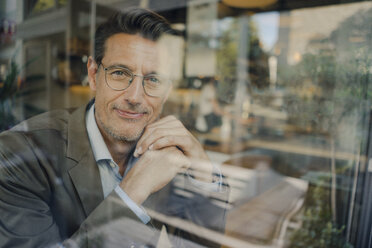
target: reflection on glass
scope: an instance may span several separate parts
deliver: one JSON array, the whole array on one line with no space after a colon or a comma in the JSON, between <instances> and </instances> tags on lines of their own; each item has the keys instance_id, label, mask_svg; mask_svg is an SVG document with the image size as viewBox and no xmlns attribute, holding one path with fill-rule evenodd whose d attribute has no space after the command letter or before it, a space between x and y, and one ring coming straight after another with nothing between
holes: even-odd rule
<instances>
[{"instance_id":1,"label":"reflection on glass","mask_svg":"<svg viewBox=\"0 0 372 248\"><path fill-rule=\"evenodd\" d=\"M349 247L346 239L353 240L352 223L355 219L355 197L358 167L366 162L365 152L366 137L372 96L371 75L372 61L370 40L372 8L371 3L355 3L326 7L320 7L281 12L272 12L248 16L229 17L218 20L216 58L216 100L222 111L221 120L216 120L215 125L200 125L200 111L184 113L185 117L195 116L195 133L215 160L223 163L223 171L231 188L230 200L231 208L227 214L226 235L251 244L297 247L317 246L334 247ZM200 89L197 96L205 98L195 101L203 109L208 96L202 91L208 86L208 78L199 77L193 87ZM242 37L247 32L247 38Z\"/></svg>"}]
</instances>

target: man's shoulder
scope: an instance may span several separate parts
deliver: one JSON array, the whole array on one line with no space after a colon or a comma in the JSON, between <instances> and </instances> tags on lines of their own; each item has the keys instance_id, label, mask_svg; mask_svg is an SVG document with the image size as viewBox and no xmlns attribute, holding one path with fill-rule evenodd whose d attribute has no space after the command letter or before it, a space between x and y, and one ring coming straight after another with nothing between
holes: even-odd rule
<instances>
[{"instance_id":1,"label":"man's shoulder","mask_svg":"<svg viewBox=\"0 0 372 248\"><path fill-rule=\"evenodd\" d=\"M9 154L16 151L24 151L29 149L33 150L37 149L46 153L55 155L56 153L61 154L65 152L66 145L67 143L69 130L78 126L70 123L80 123L77 125L84 125L84 119L85 107L83 106L79 108L55 110L43 113L26 120L15 126L11 129L0 133L0 153L7 153Z\"/></svg>"},{"instance_id":2,"label":"man's shoulder","mask_svg":"<svg viewBox=\"0 0 372 248\"><path fill-rule=\"evenodd\" d=\"M4 140L8 140L14 138L19 138L27 136L32 139L43 140L52 137L59 137L63 139L66 139L68 128L69 123L72 118L75 118L74 113L81 109L85 107L83 106L79 108L61 109L49 111L35 116L23 121L9 130L0 133L0 141ZM84 111L80 111L80 115L84 113Z\"/></svg>"},{"instance_id":3,"label":"man's shoulder","mask_svg":"<svg viewBox=\"0 0 372 248\"><path fill-rule=\"evenodd\" d=\"M60 130L64 128L67 124L69 120L74 109L60 109L58 110L54 110L37 115L26 120L13 127L10 131L15 131L28 132L33 131L53 129Z\"/></svg>"}]
</instances>

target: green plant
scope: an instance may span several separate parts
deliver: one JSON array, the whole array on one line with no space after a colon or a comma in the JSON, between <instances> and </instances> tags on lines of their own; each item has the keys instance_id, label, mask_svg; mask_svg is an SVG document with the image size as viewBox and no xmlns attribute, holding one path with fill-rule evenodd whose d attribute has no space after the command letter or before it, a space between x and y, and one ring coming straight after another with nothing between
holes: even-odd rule
<instances>
[{"instance_id":1,"label":"green plant","mask_svg":"<svg viewBox=\"0 0 372 248\"><path fill-rule=\"evenodd\" d=\"M13 113L12 104L15 95L20 86L20 81L18 76L19 74L19 70L17 64L11 61L9 70L8 70L4 81L0 85L0 131L5 130L9 128L15 124L16 120Z\"/></svg>"},{"instance_id":2,"label":"green plant","mask_svg":"<svg viewBox=\"0 0 372 248\"><path fill-rule=\"evenodd\" d=\"M8 71L4 81L0 86L0 100L3 100L9 97L12 97L17 91L18 87L18 83L17 79L19 72L18 66L17 66L15 62L12 61L10 64L10 68Z\"/></svg>"},{"instance_id":3,"label":"green plant","mask_svg":"<svg viewBox=\"0 0 372 248\"><path fill-rule=\"evenodd\" d=\"M346 242L342 234L344 227L338 228L332 221L332 215L329 202L330 194L330 190L324 186L329 180L329 178L325 177L323 178L319 178L318 186L311 186L307 195L304 212L302 218L302 226L291 235L289 248L296 248L350 248L353 246L347 242Z\"/></svg>"}]
</instances>

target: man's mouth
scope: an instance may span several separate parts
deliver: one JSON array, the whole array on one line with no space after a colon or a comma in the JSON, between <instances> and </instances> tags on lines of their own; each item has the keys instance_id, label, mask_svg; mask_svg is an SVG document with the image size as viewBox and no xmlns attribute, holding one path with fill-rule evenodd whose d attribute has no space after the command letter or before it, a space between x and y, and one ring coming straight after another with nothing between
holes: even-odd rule
<instances>
[{"instance_id":1,"label":"man's mouth","mask_svg":"<svg viewBox=\"0 0 372 248\"><path fill-rule=\"evenodd\" d=\"M119 116L123 118L137 120L135 119L140 119L147 113L145 112L141 112L126 110L115 109L117 108L114 109Z\"/></svg>"}]
</instances>

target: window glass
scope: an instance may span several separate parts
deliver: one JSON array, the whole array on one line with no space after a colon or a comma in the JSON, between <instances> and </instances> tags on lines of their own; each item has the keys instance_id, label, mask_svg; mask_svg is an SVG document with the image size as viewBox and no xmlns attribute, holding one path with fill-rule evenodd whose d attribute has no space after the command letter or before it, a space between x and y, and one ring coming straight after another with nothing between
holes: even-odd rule
<instances>
[{"instance_id":1,"label":"window glass","mask_svg":"<svg viewBox=\"0 0 372 248\"><path fill-rule=\"evenodd\" d=\"M0 85L0 131L8 130L24 120L47 111L84 106L95 96L88 83L95 79L106 87L111 76L104 73L120 73L124 70L105 70L103 64L98 64L96 77L89 78L87 64L94 55L93 31L117 10L125 10L133 6L147 7L164 15L178 34L159 39L159 65L173 84L159 118L175 116L200 143L213 164L213 169L202 170L211 164L196 159L189 161L196 169L184 170L163 188L162 194L149 197L139 210L131 211L130 218L116 219L98 226L87 240L101 246L109 247L121 244L136 244L135 239L155 247L198 247L366 247L371 230L369 216L371 201L366 199L371 185L371 162L372 84L372 3L368 1L332 1L327 4L320 1L248 1L182 1L175 3L168 1L73 1L69 5L67 0L38 1L25 2L26 12L40 15L40 20L26 19L19 24L21 38L4 48L0 47ZM29 196L35 201L42 200L42 213L52 212L54 223L63 223L59 235L66 239L72 235L65 227L70 225L78 227L93 209L79 204L85 201L90 203L110 194L116 181L127 175L140 158L127 157L125 171L119 171L108 150L102 149L98 175L95 179L88 173L58 170L75 161L72 150L62 155L48 152L56 147L66 147L68 137L59 143L46 136L43 142L31 144L45 149L34 149L31 154L50 156L39 161L41 170L31 168L25 178L36 178L41 186ZM64 205L57 199L41 199L45 191L55 196L71 187L68 197L86 193L86 189L76 189L70 184L83 178L82 182L98 182L98 190L68 205L74 217L68 224L64 223L62 209L48 209ZM132 72L133 80L122 82L130 89L146 75L155 73L119 63L115 66ZM2 161L10 156L7 149L18 143L3 146L4 132L0 138L0 182L12 167ZM122 214L122 209L115 213L118 200L129 196L118 192L111 205L98 205L95 211L113 211L110 217ZM91 142L106 144L108 139L99 140L102 129L96 129L97 133L76 143L82 146ZM131 218L144 209L153 221L146 226L137 218ZM53 17L53 11L58 12L55 31L51 22L45 21L43 15ZM22 151L14 154L14 161L21 161L30 154ZM8 193L9 201L15 194L0 184L0 194ZM53 127L57 130L66 120L61 117ZM31 139L39 136L39 132L24 134ZM155 228L158 239L153 238L151 228ZM147 102L156 102L157 92ZM15 185L15 189L23 191L27 187ZM206 177L212 184L200 183ZM45 169L49 163L53 165L52 170ZM57 179L43 178L51 174ZM62 6L66 8L66 12L57 10ZM50 225L42 220L36 224ZM141 109L144 115L152 111ZM44 188L52 183L56 188ZM88 130L82 129L76 137ZM137 114L129 111L129 116Z\"/></svg>"},{"instance_id":2,"label":"window glass","mask_svg":"<svg viewBox=\"0 0 372 248\"><path fill-rule=\"evenodd\" d=\"M346 247L353 238L352 225L357 222L356 209L360 206L356 202L357 183L364 179L357 176L361 166L367 162L366 147L372 95L371 74L371 31L370 26L372 6L370 2L364 2L284 11L273 11L244 15L230 16L219 19L214 23L217 34L211 37L205 34L198 42L193 39L186 52L186 60L196 45L204 47L203 54L193 61L193 67L201 71L206 67L207 73L187 77L191 103L187 102L181 117L190 126L209 152L211 158L223 163L222 168L231 188L229 203L231 208L227 214L225 235L244 241L247 246L256 244L297 247L321 246ZM215 73L210 77L208 68L215 61ZM194 15L193 23L201 23ZM177 94L181 95L185 92L178 89Z\"/></svg>"}]
</instances>

